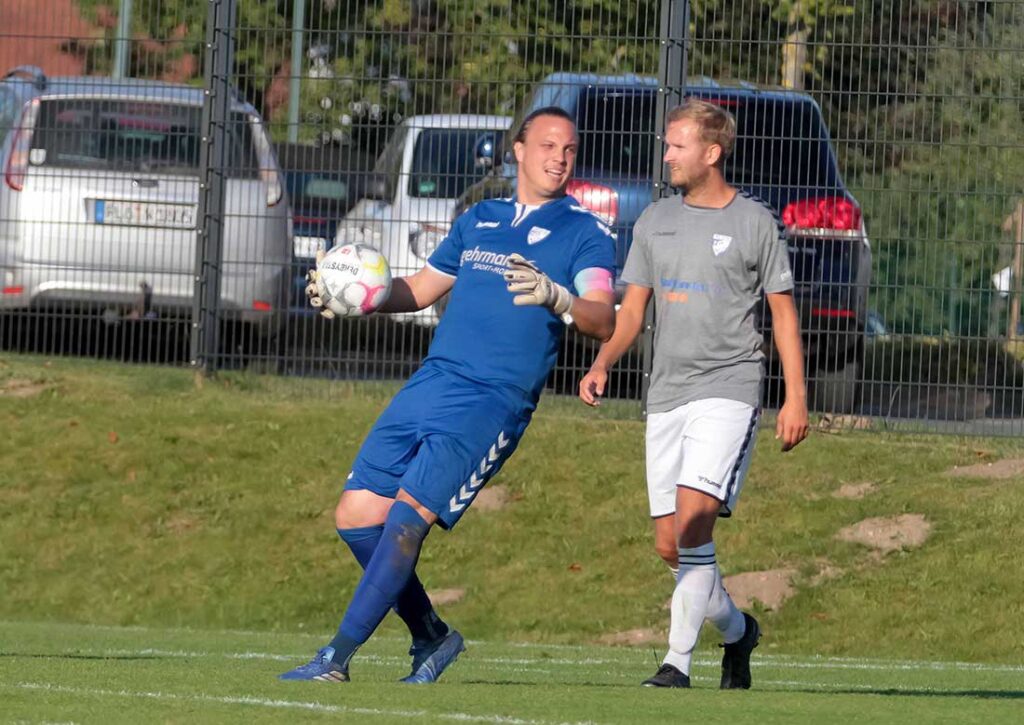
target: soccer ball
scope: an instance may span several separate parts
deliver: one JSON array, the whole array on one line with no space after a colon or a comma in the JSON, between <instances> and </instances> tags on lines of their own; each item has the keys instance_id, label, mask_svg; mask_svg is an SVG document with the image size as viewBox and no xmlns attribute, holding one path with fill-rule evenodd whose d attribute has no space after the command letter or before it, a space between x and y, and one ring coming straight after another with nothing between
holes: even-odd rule
<instances>
[{"instance_id":1,"label":"soccer ball","mask_svg":"<svg viewBox=\"0 0 1024 725\"><path fill-rule=\"evenodd\" d=\"M344 244L331 249L317 264L317 291L324 307L340 317L356 317L370 314L377 310L389 296L392 280L390 269L385 257L374 248L363 244Z\"/></svg>"}]
</instances>

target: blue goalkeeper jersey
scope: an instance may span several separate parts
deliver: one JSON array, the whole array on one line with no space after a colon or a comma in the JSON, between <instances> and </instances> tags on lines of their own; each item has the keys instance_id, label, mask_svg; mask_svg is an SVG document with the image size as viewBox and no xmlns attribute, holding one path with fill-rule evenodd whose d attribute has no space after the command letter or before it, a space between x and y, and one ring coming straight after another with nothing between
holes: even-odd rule
<instances>
[{"instance_id":1,"label":"blue goalkeeper jersey","mask_svg":"<svg viewBox=\"0 0 1024 725\"><path fill-rule=\"evenodd\" d=\"M439 368L488 387L508 386L526 396L535 405L555 360L565 323L545 307L516 306L503 278L509 255L517 252L537 266L555 282L580 295L574 280L585 269L600 268L614 274L614 246L610 229L569 195L533 208L511 200L499 199L483 201L465 212L455 222L449 234L429 258L428 265L436 271L455 278L450 298L423 366Z\"/></svg>"}]
</instances>

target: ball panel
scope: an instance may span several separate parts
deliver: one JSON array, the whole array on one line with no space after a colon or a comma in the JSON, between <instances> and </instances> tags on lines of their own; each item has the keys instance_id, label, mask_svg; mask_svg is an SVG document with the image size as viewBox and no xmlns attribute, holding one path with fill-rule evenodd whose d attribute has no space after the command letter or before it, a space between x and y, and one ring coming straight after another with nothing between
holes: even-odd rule
<instances>
[{"instance_id":1,"label":"ball panel","mask_svg":"<svg viewBox=\"0 0 1024 725\"><path fill-rule=\"evenodd\" d=\"M370 314L378 309L388 297L391 287L391 274L386 258L377 250L365 244L346 244L334 248L325 255L318 265L318 290L325 306L340 316L352 317Z\"/></svg>"}]
</instances>

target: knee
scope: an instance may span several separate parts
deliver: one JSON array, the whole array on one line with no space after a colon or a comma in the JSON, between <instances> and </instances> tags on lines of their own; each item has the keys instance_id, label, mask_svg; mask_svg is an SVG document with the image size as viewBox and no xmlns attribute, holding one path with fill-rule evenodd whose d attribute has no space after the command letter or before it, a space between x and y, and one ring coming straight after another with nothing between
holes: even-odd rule
<instances>
[{"instance_id":1,"label":"knee","mask_svg":"<svg viewBox=\"0 0 1024 725\"><path fill-rule=\"evenodd\" d=\"M655 543L655 550L659 557L663 559L669 566L673 567L677 566L678 558L678 547L674 539L670 538L658 538Z\"/></svg>"},{"instance_id":2,"label":"knee","mask_svg":"<svg viewBox=\"0 0 1024 725\"><path fill-rule=\"evenodd\" d=\"M359 501L342 494L335 508L335 528L340 529L348 529L359 528L383 522L377 522L366 510L366 506L361 506Z\"/></svg>"},{"instance_id":3,"label":"knee","mask_svg":"<svg viewBox=\"0 0 1024 725\"><path fill-rule=\"evenodd\" d=\"M717 512L701 511L690 511L677 514L678 546L684 548L692 548L711 542L714 525L717 519Z\"/></svg>"},{"instance_id":4,"label":"knee","mask_svg":"<svg viewBox=\"0 0 1024 725\"><path fill-rule=\"evenodd\" d=\"M334 516L336 529L343 529L356 528L350 507L346 503L343 496L336 506Z\"/></svg>"}]
</instances>

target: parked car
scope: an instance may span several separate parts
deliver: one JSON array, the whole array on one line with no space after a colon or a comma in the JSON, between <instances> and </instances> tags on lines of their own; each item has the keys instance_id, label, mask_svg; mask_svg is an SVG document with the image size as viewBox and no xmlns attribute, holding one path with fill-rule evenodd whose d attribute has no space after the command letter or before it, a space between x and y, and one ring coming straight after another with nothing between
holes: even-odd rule
<instances>
[{"instance_id":1,"label":"parked car","mask_svg":"<svg viewBox=\"0 0 1024 725\"><path fill-rule=\"evenodd\" d=\"M395 276L410 274L419 269L448 232L453 207L464 189L483 178L490 169L498 139L511 125L511 117L486 115L439 114L410 117L396 128L378 159L361 199L344 218L337 231L336 243L363 242L380 249L387 258ZM431 308L415 313L393 315L392 319L429 326L437 325L438 309Z\"/></svg>"},{"instance_id":2,"label":"parked car","mask_svg":"<svg viewBox=\"0 0 1024 725\"><path fill-rule=\"evenodd\" d=\"M734 185L761 198L771 206L785 223L810 377L812 404L838 412L855 408L863 359L871 253L859 205L843 182L819 106L808 94L740 82L728 83L703 78L690 80L685 93L726 107L737 118L737 143L725 166L725 176ZM580 137L576 174L568 192L603 218L614 230L617 242L617 264L621 270L631 243L633 223L652 199L653 162L660 156L654 125L658 85L654 78L558 73L549 76L536 86L517 115L516 123L537 108L554 105L563 108L576 119ZM453 209L455 215L479 200L513 195L516 172L510 133L503 137L500 169L466 190ZM769 352L771 328L767 306L763 304L759 319Z\"/></svg>"},{"instance_id":3,"label":"parked car","mask_svg":"<svg viewBox=\"0 0 1024 725\"><path fill-rule=\"evenodd\" d=\"M109 321L125 315L182 319L192 314L195 282L203 89L146 80L46 76L38 67L18 67L0 80L0 167L5 178L0 186L0 310L26 310L47 306L74 305L76 309L95 308ZM225 320L268 335L277 329L286 299L292 249L287 207L279 169L259 114L251 105L233 99L230 108L223 235L223 257L220 302Z\"/></svg>"},{"instance_id":4,"label":"parked car","mask_svg":"<svg viewBox=\"0 0 1024 725\"><path fill-rule=\"evenodd\" d=\"M361 197L375 160L373 155L358 148L331 144L322 146L298 143L282 143L274 145L292 212L293 240L292 279L289 306L290 315L311 316L316 312L308 303L304 290L307 283L305 277L306 273L315 263L316 253L332 247L340 221Z\"/></svg>"}]
</instances>

